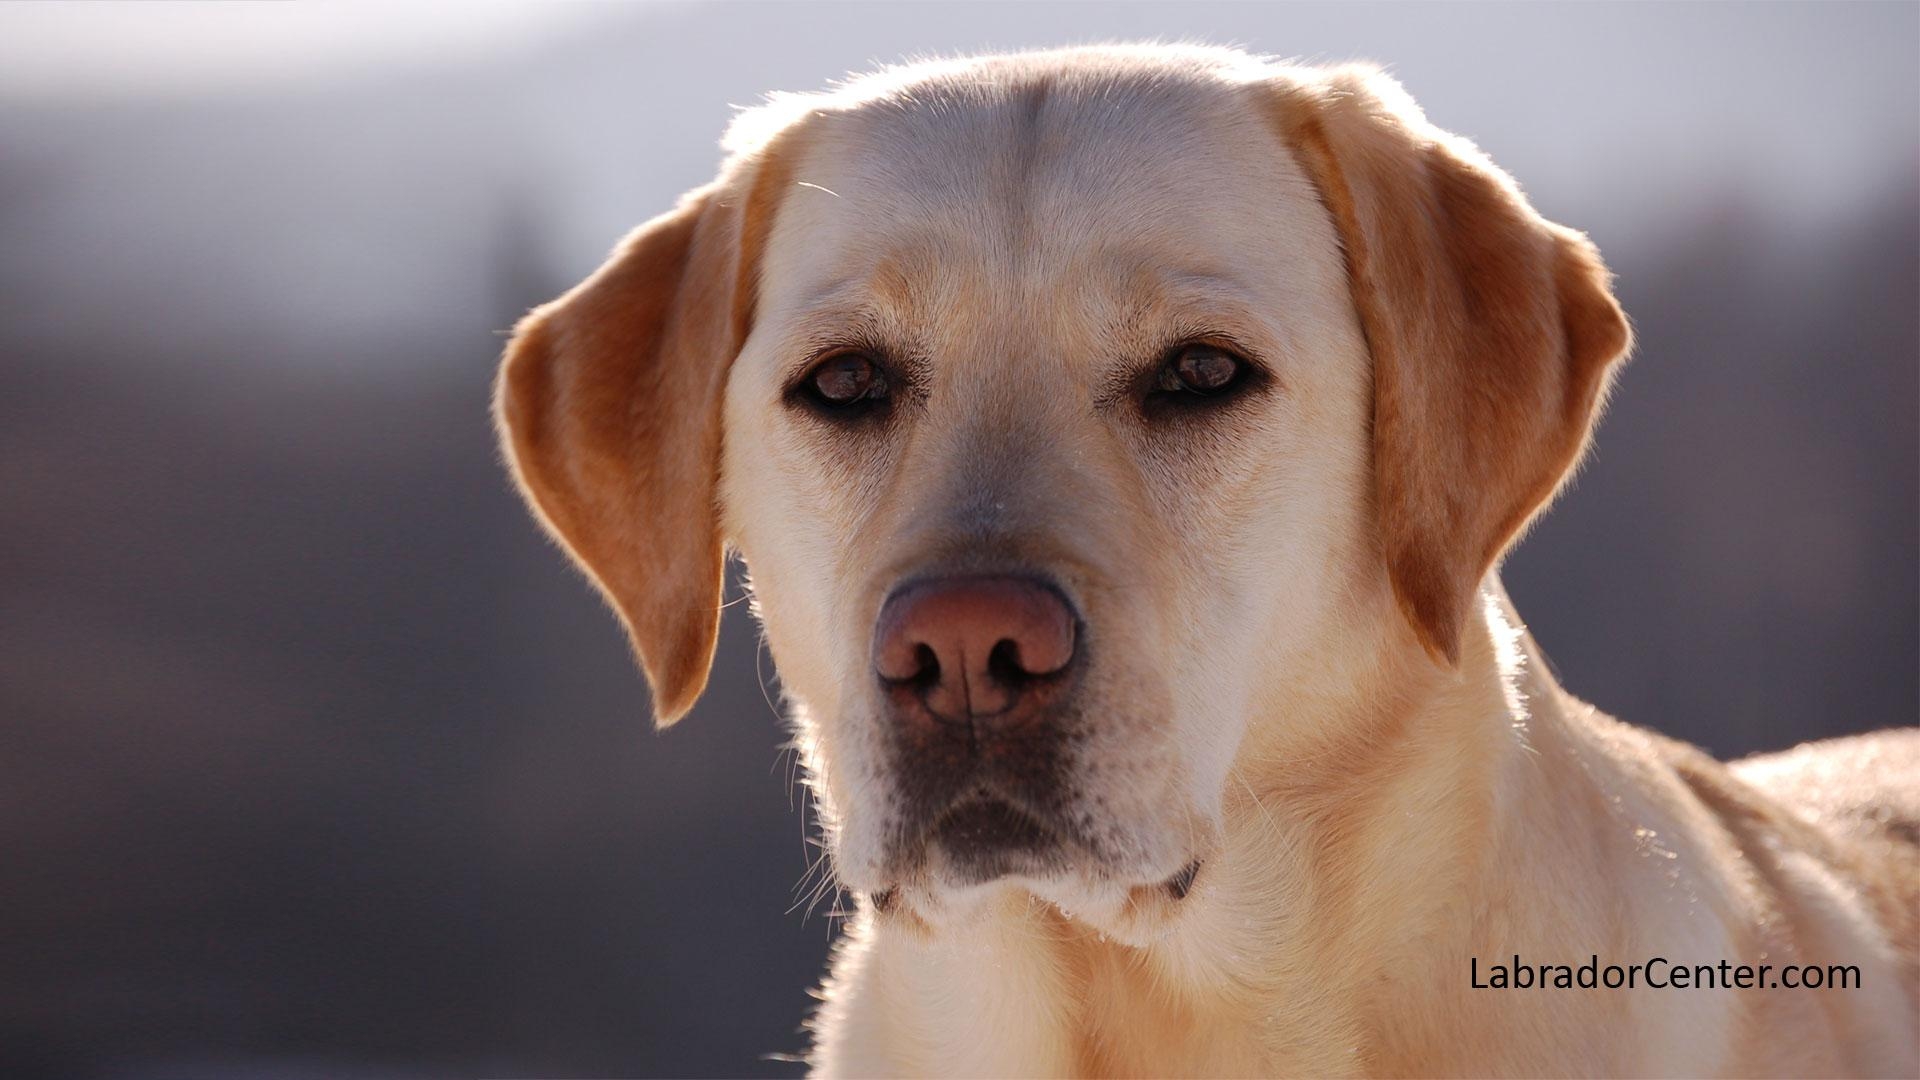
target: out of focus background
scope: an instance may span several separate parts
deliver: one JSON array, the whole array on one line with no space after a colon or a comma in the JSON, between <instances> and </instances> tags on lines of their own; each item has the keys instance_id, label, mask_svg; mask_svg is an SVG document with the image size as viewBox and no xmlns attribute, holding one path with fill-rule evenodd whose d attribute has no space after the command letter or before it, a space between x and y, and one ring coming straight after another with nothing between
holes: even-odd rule
<instances>
[{"instance_id":1,"label":"out of focus background","mask_svg":"<svg viewBox=\"0 0 1920 1080\"><path fill-rule=\"evenodd\" d=\"M135 1077L786 1074L835 921L793 906L811 854L755 629L741 604L730 609L709 697L679 728L656 736L618 627L527 519L496 463L486 402L503 329L592 269L617 236L711 176L733 107L911 55L1154 37L1230 43L1280 55L1387 62L1439 124L1472 137L1523 181L1543 213L1592 232L1614 270L1640 340L1583 478L1508 564L1507 582L1568 685L1608 710L1731 756L1915 719L1920 328L1920 5L1207 6L1167 5L402 6L0 6L0 1071Z\"/></svg>"}]
</instances>

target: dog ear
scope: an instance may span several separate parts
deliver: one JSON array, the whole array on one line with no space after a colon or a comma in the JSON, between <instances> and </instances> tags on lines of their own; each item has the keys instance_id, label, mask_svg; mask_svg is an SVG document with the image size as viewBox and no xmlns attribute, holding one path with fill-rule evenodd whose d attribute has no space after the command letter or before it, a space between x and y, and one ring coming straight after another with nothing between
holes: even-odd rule
<instances>
[{"instance_id":1,"label":"dog ear","mask_svg":"<svg viewBox=\"0 0 1920 1080\"><path fill-rule=\"evenodd\" d=\"M1373 360L1372 458L1378 527L1396 600L1429 652L1457 664L1465 620L1482 577L1557 489L1581 456L1616 362L1630 348L1630 329L1610 290L1610 276L1586 236L1541 219L1511 179L1468 143L1432 127L1396 82L1371 69L1344 68L1315 83L1285 85L1276 114L1286 139L1313 178L1341 236L1354 300Z\"/></svg>"},{"instance_id":2,"label":"dog ear","mask_svg":"<svg viewBox=\"0 0 1920 1080\"><path fill-rule=\"evenodd\" d=\"M686 714L704 689L717 641L723 590L724 544L716 505L724 392L730 369L751 325L758 259L780 189L777 167L765 160L738 169L631 233L591 278L521 320L506 351L494 391L496 424L509 467L537 517L599 587L626 629L651 690L656 722L665 727Z\"/></svg>"},{"instance_id":3,"label":"dog ear","mask_svg":"<svg viewBox=\"0 0 1920 1080\"><path fill-rule=\"evenodd\" d=\"M736 230L709 190L691 194L680 206L633 231L591 278L521 320L507 349L496 384L495 411L502 447L521 491L545 527L599 587L624 624L652 692L656 721L664 727L686 713L703 689L717 639L723 579L723 547L714 506L720 443L720 401L737 339L730 314Z\"/></svg>"}]
</instances>

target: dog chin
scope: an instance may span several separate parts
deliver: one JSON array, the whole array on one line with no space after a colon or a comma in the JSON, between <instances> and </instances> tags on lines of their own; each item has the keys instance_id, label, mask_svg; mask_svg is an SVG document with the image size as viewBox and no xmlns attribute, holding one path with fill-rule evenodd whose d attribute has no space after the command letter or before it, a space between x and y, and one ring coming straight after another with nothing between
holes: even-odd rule
<instances>
[{"instance_id":1,"label":"dog chin","mask_svg":"<svg viewBox=\"0 0 1920 1080\"><path fill-rule=\"evenodd\" d=\"M1091 881L1073 874L1047 877L1010 876L983 883L956 885L928 882L894 886L871 897L880 925L900 927L927 937L961 936L1002 916L1053 918L1066 923L1069 928L1106 942L1143 949L1173 934L1183 916L1197 901L1192 892L1179 893L1165 881L1131 886L1110 880ZM1184 868L1173 877L1189 874Z\"/></svg>"},{"instance_id":2,"label":"dog chin","mask_svg":"<svg viewBox=\"0 0 1920 1080\"><path fill-rule=\"evenodd\" d=\"M1107 940L1142 948L1171 933L1181 913L1194 905L1204 881L1205 858L1187 858L1170 870L1150 869L1134 874L1116 874L1112 869L1051 851L999 855L1011 863L995 871L974 855L957 859L935 846L921 869L868 896L881 921L901 923L931 934L960 932L1006 914L1033 915L1036 908Z\"/></svg>"}]
</instances>

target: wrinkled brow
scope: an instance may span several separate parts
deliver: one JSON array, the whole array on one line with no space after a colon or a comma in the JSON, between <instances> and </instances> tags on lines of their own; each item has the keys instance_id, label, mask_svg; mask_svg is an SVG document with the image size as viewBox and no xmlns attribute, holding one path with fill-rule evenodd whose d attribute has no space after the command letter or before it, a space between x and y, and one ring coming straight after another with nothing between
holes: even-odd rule
<instances>
[{"instance_id":1,"label":"wrinkled brow","mask_svg":"<svg viewBox=\"0 0 1920 1080\"><path fill-rule=\"evenodd\" d=\"M1057 273L1033 275L1025 284L1026 303L1009 310L1006 317L1059 326L1061 305L1082 305L1081 331L1069 347L1088 356L1097 367L1137 364L1149 355L1190 338L1211 337L1233 341L1272 367L1285 351L1280 319L1268 309L1272 302L1240 279L1219 271L1150 265L1138 258L1077 260ZM955 284L951 267L931 281L914 282L907 267L926 259L888 258L868 273L837 276L808 291L778 329L783 368L794 377L825 350L860 347L901 359L922 357L927 341L939 339L939 328L924 324L942 315L929 307L942 287Z\"/></svg>"},{"instance_id":2,"label":"wrinkled brow","mask_svg":"<svg viewBox=\"0 0 1920 1080\"><path fill-rule=\"evenodd\" d=\"M1272 311L1273 301L1240 280L1216 273L1136 268L1108 291L1111 322L1100 331L1115 338L1134 341L1171 335L1192 337L1213 334L1228 337L1254 350L1277 353L1282 351L1281 330L1283 314Z\"/></svg>"},{"instance_id":3,"label":"wrinkled brow","mask_svg":"<svg viewBox=\"0 0 1920 1080\"><path fill-rule=\"evenodd\" d=\"M923 242L908 242L900 252L883 256L861 272L834 277L811 290L801 302L804 310L844 306L859 300L904 311L921 299L929 281L939 274L944 261L937 256L940 246L936 239Z\"/></svg>"}]
</instances>

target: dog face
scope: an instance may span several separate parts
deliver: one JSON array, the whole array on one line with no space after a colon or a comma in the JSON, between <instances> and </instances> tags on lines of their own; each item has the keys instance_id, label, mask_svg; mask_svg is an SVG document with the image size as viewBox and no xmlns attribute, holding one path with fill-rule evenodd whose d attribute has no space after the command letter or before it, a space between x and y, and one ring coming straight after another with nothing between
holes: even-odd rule
<instances>
[{"instance_id":1,"label":"dog face","mask_svg":"<svg viewBox=\"0 0 1920 1080\"><path fill-rule=\"evenodd\" d=\"M815 98L784 99L743 119L723 178L637 233L594 279L528 318L510 349L498 399L509 454L534 506L605 590L627 624L665 720L691 705L712 652L723 544L737 546L796 720L842 883L933 924L1012 883L1125 934L1182 895L1211 851L1253 717L1266 750L1329 739L1320 703L1352 692L1410 653L1429 666L1456 660L1477 581L1573 464L1627 332L1589 245L1536 217L1505 178L1468 147L1430 128L1393 85L1373 72L1282 69L1226 51L1082 50L910 68Z\"/></svg>"},{"instance_id":2,"label":"dog face","mask_svg":"<svg viewBox=\"0 0 1920 1080\"><path fill-rule=\"evenodd\" d=\"M1169 881L1206 852L1230 763L1263 678L1295 679L1364 551L1367 367L1333 228L1305 175L1255 109L1184 94L1136 93L1113 124L1108 98L1038 85L917 110L859 109L819 118L794 167L811 185L786 199L764 256L759 318L728 386L722 507L747 566L784 684L805 712L809 763L837 817L837 871L855 887L919 899L1017 874L1033 886L1089 893ZM1040 603L1039 626L1023 625L1022 603ZM903 644L908 655L889 668L885 651Z\"/></svg>"}]
</instances>

